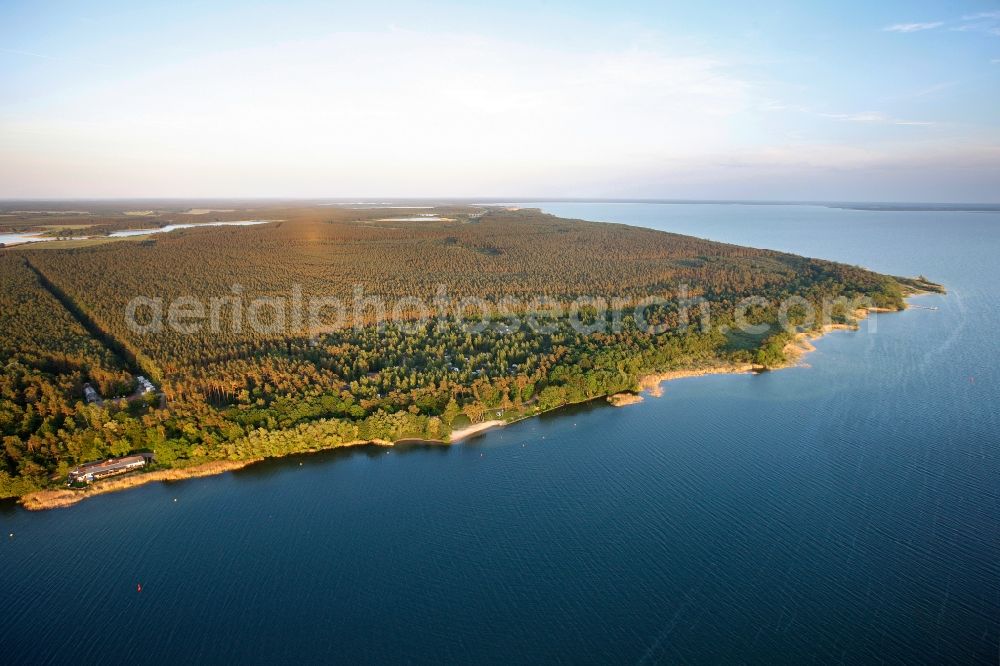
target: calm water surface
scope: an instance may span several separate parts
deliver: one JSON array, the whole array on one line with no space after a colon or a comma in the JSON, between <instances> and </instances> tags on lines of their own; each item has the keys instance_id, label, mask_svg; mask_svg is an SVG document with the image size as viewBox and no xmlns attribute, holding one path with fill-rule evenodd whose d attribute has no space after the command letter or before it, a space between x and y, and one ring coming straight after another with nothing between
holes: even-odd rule
<instances>
[{"instance_id":1,"label":"calm water surface","mask_svg":"<svg viewBox=\"0 0 1000 666\"><path fill-rule=\"evenodd\" d=\"M613 663L997 663L1000 638L1000 373L997 355L1000 215L993 213L898 213L776 206L545 203L544 209L560 215L621 222L845 261L896 274L922 274L946 284L951 293L914 301L939 310L913 309L822 339L804 367L758 376L713 376L670 383L663 397L622 409L594 406L531 420L451 448L362 449L267 462L240 472L99 497L68 509L32 514L8 505L0 509L0 588L5 612L0 625L0 660L6 662L318 662L326 660Z\"/></svg>"},{"instance_id":2,"label":"calm water surface","mask_svg":"<svg viewBox=\"0 0 1000 666\"><path fill-rule=\"evenodd\" d=\"M159 228L136 229L125 230L109 233L108 237L126 237L147 235L155 233L167 233L175 230L199 227L230 226L250 226L268 223L270 220L247 220L245 221L224 221L169 224Z\"/></svg>"},{"instance_id":3,"label":"calm water surface","mask_svg":"<svg viewBox=\"0 0 1000 666\"><path fill-rule=\"evenodd\" d=\"M7 245L13 245L25 243L40 242L55 240L55 237L38 235L37 233L0 233L0 244Z\"/></svg>"},{"instance_id":4,"label":"calm water surface","mask_svg":"<svg viewBox=\"0 0 1000 666\"><path fill-rule=\"evenodd\" d=\"M189 223L171 224L156 228L124 230L110 233L107 237L123 237L140 236L158 233L166 233L175 230L198 227L231 226L250 226L267 223L271 220L245 220L247 221ZM24 233L0 233L0 244L13 245L25 243L42 242L60 240L56 237L40 235L36 232L28 232ZM85 239L89 236L76 236L77 239Z\"/></svg>"}]
</instances>

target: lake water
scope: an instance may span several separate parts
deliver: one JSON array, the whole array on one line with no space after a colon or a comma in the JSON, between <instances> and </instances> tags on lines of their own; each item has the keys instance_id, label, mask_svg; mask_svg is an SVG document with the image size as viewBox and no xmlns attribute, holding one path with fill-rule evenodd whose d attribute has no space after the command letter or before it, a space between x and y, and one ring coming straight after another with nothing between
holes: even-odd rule
<instances>
[{"instance_id":1,"label":"lake water","mask_svg":"<svg viewBox=\"0 0 1000 666\"><path fill-rule=\"evenodd\" d=\"M1000 214L854 211L801 206L545 204L544 208L559 215L632 223L738 243L842 260L895 274L923 274L948 286L948 296L923 296L914 302L940 308L877 316L877 331L837 332L819 341L806 367L756 376L714 376L671 382L662 398L619 409L595 404L535 419L447 448L360 449L271 461L226 475L101 496L68 509L32 514L7 504L0 508L0 580L5 612L0 627L0 658L5 662L352 662L758 663L997 663L1000 632L1000 367L997 356Z\"/></svg>"},{"instance_id":2,"label":"lake water","mask_svg":"<svg viewBox=\"0 0 1000 666\"><path fill-rule=\"evenodd\" d=\"M248 220L246 221L190 223L171 224L156 228L123 230L110 233L108 237L123 237L140 236L158 233L164 233L180 229L199 227L224 226L249 226L267 223L271 220ZM0 233L0 245L13 245L27 243L51 241L59 239L53 236L43 236L36 233ZM78 239L85 239L89 236L74 236Z\"/></svg>"},{"instance_id":3,"label":"lake water","mask_svg":"<svg viewBox=\"0 0 1000 666\"><path fill-rule=\"evenodd\" d=\"M187 223L171 224L156 228L124 230L110 233L109 237L125 237L145 235L153 233L167 233L175 230L198 227L231 226L248 226L264 224L271 220L247 220L245 221L226 221L195 223Z\"/></svg>"},{"instance_id":4,"label":"lake water","mask_svg":"<svg viewBox=\"0 0 1000 666\"><path fill-rule=\"evenodd\" d=\"M38 235L37 233L0 233L0 245L12 245L25 243L40 242L56 240L56 237Z\"/></svg>"}]
</instances>

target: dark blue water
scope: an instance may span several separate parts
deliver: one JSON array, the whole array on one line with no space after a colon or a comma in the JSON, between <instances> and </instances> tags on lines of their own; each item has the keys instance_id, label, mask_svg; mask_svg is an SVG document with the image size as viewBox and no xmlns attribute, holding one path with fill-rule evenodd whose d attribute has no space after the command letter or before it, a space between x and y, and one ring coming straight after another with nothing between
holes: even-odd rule
<instances>
[{"instance_id":1,"label":"dark blue water","mask_svg":"<svg viewBox=\"0 0 1000 666\"><path fill-rule=\"evenodd\" d=\"M913 301L940 309L881 315L858 332L836 332L819 341L806 367L757 376L712 376L669 383L663 397L625 408L592 406L528 421L451 448L364 449L268 462L236 473L102 496L68 509L33 514L9 507L0 510L1 662L280 661L663 663L997 663L1000 640L1000 368L997 357L1000 216L993 213L899 213L774 206L544 204L560 215L647 225L717 239L841 260L896 274L923 274L947 285L951 293Z\"/></svg>"}]
</instances>

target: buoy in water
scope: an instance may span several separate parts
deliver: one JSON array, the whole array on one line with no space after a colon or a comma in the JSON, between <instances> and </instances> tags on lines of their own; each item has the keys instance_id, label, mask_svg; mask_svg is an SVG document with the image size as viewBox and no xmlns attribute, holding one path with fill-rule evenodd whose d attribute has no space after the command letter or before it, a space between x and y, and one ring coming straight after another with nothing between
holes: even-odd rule
<instances>
[{"instance_id":1,"label":"buoy in water","mask_svg":"<svg viewBox=\"0 0 1000 666\"><path fill-rule=\"evenodd\" d=\"M137 583L137 593L141 593L142 589L142 586L140 582L138 585Z\"/></svg>"}]
</instances>

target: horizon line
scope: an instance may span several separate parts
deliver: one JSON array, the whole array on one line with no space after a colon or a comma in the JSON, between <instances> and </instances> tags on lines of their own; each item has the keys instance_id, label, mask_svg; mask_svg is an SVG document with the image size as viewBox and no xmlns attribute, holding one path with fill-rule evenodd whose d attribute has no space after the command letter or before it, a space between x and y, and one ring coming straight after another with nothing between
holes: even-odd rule
<instances>
[{"instance_id":1,"label":"horizon line","mask_svg":"<svg viewBox=\"0 0 1000 666\"><path fill-rule=\"evenodd\" d=\"M483 196L288 196L272 195L250 196L146 196L78 197L0 197L0 204L32 202L253 202L325 202L360 205L405 202L476 203L482 205L501 205L506 203L555 202L590 203L718 204L783 205L826 205L905 206L957 206L1000 207L1000 201L914 201L892 200L826 199L809 199L685 198L636 197Z\"/></svg>"}]
</instances>

